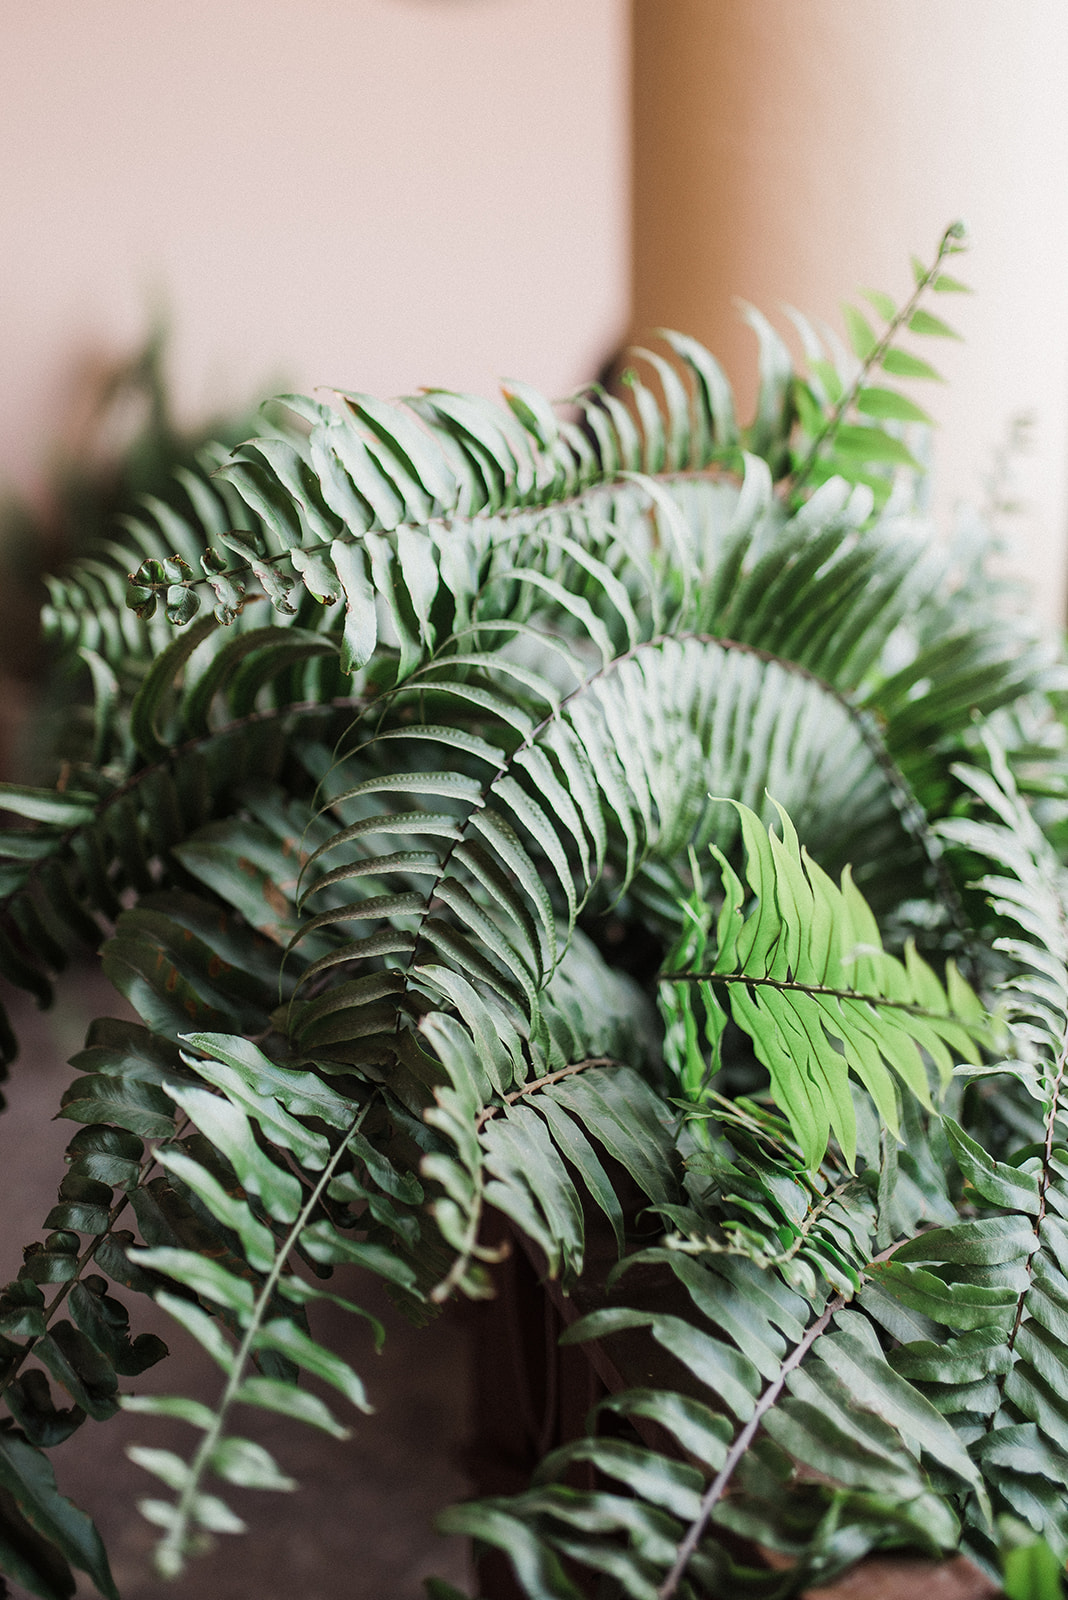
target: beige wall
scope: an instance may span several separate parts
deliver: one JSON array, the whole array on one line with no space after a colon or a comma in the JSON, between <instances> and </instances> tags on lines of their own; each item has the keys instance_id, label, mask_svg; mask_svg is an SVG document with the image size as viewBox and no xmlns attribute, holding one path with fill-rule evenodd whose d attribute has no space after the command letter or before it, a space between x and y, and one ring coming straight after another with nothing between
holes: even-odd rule
<instances>
[{"instance_id":1,"label":"beige wall","mask_svg":"<svg viewBox=\"0 0 1068 1600\"><path fill-rule=\"evenodd\" d=\"M908 293L910 251L929 256L947 222L964 216L975 245L959 270L978 292L939 304L967 337L965 345L930 345L926 351L952 382L948 389L923 395L942 423L936 446L943 512L958 496L981 497L983 475L1015 412L1036 413L1034 452L1020 467L1026 511L1012 523L1014 559L1031 580L1036 604L1050 623L1064 620L1068 389L1068 6L1061 0L634 0L635 147L634 326L639 332L664 323L694 333L717 350L742 389L751 395L756 343L738 319L732 297L746 298L774 317L782 301L841 324L837 305L860 285Z\"/></svg>"},{"instance_id":2,"label":"beige wall","mask_svg":"<svg viewBox=\"0 0 1068 1600\"><path fill-rule=\"evenodd\" d=\"M558 394L595 370L627 324L628 0L48 0L36 5L0 0L0 479L30 484L68 407L81 365L135 346L154 295L169 305L175 329L172 368L180 407L188 415L277 386L337 383L387 394L434 382L489 391L496 374L523 376ZM929 251L947 219L964 214L976 241L965 270L979 293L951 306L968 343L937 350L952 386L937 396L942 504L981 492L981 475L1014 412L1037 412L1036 448L1021 477L1029 508L1012 530L1020 564L1036 577L1037 602L1051 621L1063 615L1068 383L1068 135L1068 5L1058 0L634 0L634 329L672 323L707 339L745 390L754 350L731 302L739 295L773 313L781 300L834 319L839 300L863 282L904 293L909 251Z\"/></svg>"},{"instance_id":3,"label":"beige wall","mask_svg":"<svg viewBox=\"0 0 1068 1600\"><path fill-rule=\"evenodd\" d=\"M0 478L29 483L64 409L79 361L136 345L153 295L169 306L174 324L173 377L185 413L276 387L332 383L389 395L427 382L490 391L497 374L523 377L559 394L589 375L621 336L627 311L626 0L44 0L0 0Z\"/></svg>"}]
</instances>

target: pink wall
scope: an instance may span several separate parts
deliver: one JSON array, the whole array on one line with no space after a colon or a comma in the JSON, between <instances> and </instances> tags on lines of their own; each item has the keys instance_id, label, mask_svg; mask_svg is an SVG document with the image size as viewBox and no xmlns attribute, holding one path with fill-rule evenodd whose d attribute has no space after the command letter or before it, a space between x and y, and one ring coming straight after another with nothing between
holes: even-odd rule
<instances>
[{"instance_id":1,"label":"pink wall","mask_svg":"<svg viewBox=\"0 0 1068 1600\"><path fill-rule=\"evenodd\" d=\"M335 384L391 395L428 382L491 391L496 374L524 377L558 395L593 373L628 325L629 0L15 0L0 7L0 480L29 486L70 411L80 369L136 347L155 296L171 309L172 371L180 409L187 417L284 386ZM837 320L837 302L864 281L904 290L909 249L929 250L943 222L962 211L972 224L976 248L962 270L980 292L950 308L968 343L935 352L953 383L929 400L943 424L936 446L943 505L982 493L982 474L1015 411L1036 412L1035 452L1021 464L1023 511L1008 532L1047 619L1063 617L1068 453L1068 306L1061 275L1068 248L1068 128L1062 88L1068 66L1068 10L1062 1L868 0L638 0L635 330L667 321L707 338L744 385L754 358L731 298L744 295L774 316L783 299Z\"/></svg>"},{"instance_id":2,"label":"pink wall","mask_svg":"<svg viewBox=\"0 0 1068 1600\"><path fill-rule=\"evenodd\" d=\"M0 231L5 255L0 308L0 479L30 484L68 404L79 361L132 348L143 333L154 295L169 307L174 327L172 370L180 407L187 415L285 385L337 384L389 395L427 382L489 391L497 374L523 377L559 394L591 374L621 336L627 315L627 42L625 0L48 0L4 7L0 38Z\"/></svg>"}]
</instances>

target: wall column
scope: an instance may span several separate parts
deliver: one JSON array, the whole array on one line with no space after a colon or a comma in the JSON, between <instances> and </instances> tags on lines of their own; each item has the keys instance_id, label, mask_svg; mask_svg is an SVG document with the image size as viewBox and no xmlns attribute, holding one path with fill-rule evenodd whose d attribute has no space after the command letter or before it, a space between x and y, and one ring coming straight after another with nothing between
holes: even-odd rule
<instances>
[{"instance_id":1,"label":"wall column","mask_svg":"<svg viewBox=\"0 0 1068 1600\"><path fill-rule=\"evenodd\" d=\"M1017 470L1023 509L1004 524L1013 567L1032 582L1036 605L1048 624L1063 624L1068 514L1068 118L1063 86L1068 79L1068 8L1059 0L801 0L632 0L634 141L633 332L641 338L659 324L690 331L713 349L737 386L744 415L754 392L755 338L739 320L734 297L750 300L786 330L780 307L787 302L842 329L838 305L863 285L904 297L911 285L909 254L930 258L945 224L960 216L967 222L973 250L954 268L977 292L940 305L966 342L923 349L951 382L943 391L926 385L922 401L941 423L936 441L936 509L943 520L959 498L980 502L994 457L1017 414L1034 414L1032 448Z\"/></svg>"}]
</instances>

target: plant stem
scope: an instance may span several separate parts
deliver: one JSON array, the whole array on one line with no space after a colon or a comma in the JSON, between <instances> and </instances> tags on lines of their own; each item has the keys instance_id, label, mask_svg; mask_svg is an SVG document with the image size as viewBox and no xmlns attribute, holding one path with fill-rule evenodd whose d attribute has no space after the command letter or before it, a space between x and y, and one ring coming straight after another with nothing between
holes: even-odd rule
<instances>
[{"instance_id":1,"label":"plant stem","mask_svg":"<svg viewBox=\"0 0 1068 1600\"><path fill-rule=\"evenodd\" d=\"M224 1421L242 1383L244 1369L252 1352L253 1344L290 1253L310 1220L354 1134L358 1131L372 1103L373 1096L352 1120L286 1236L280 1243L274 1262L264 1281L249 1318L249 1322L235 1354L229 1375L210 1427L206 1430L190 1463L187 1477L177 1501L175 1518L157 1548L156 1563L162 1575L173 1578L181 1571L184 1563L189 1524L192 1519L200 1481L220 1440Z\"/></svg>"},{"instance_id":2,"label":"plant stem","mask_svg":"<svg viewBox=\"0 0 1068 1600\"><path fill-rule=\"evenodd\" d=\"M907 325L925 292L937 276L945 257L959 250L963 230L959 223L953 223L945 231L940 241L934 262L920 277L909 299L898 311L860 366L857 374L827 418L823 427L813 442L802 465L783 480L780 486L784 496L788 497L802 485L814 467L820 451L841 425L872 371L879 366L902 327Z\"/></svg>"},{"instance_id":3,"label":"plant stem","mask_svg":"<svg viewBox=\"0 0 1068 1600\"><path fill-rule=\"evenodd\" d=\"M675 983L690 983L705 982L724 985L741 984L746 986L771 988L777 991L788 991L862 1002L880 1007L902 1011L917 1017L946 1021L957 1020L948 1012L936 1012L915 1002L907 1002L878 995L762 975L709 971L694 973L660 973L657 981Z\"/></svg>"},{"instance_id":4,"label":"plant stem","mask_svg":"<svg viewBox=\"0 0 1068 1600\"><path fill-rule=\"evenodd\" d=\"M617 1066L621 1064L613 1058L605 1057L596 1057L574 1063L545 1076L527 1083L505 1096L499 1104L484 1107L477 1119L475 1126L476 1132L480 1130L488 1120L497 1115L504 1106L514 1104L520 1099L535 1093L554 1083L591 1068L603 1066Z\"/></svg>"},{"instance_id":5,"label":"plant stem","mask_svg":"<svg viewBox=\"0 0 1068 1600\"><path fill-rule=\"evenodd\" d=\"M734 1442L721 1469L703 1497L698 1514L678 1550L675 1562L663 1583L657 1591L657 1600L672 1600L715 1508L722 1496L739 1462L751 1444L764 1416L779 1398L789 1375L799 1365L817 1339L825 1330L834 1314L846 1304L846 1297L838 1294L810 1326L783 1364L777 1376L760 1397L753 1414Z\"/></svg>"}]
</instances>

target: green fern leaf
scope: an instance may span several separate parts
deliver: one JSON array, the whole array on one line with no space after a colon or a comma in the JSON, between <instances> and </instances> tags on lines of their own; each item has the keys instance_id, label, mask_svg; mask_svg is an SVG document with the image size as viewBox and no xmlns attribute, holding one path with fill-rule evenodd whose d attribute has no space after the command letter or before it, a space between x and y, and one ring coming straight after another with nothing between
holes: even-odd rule
<instances>
[{"instance_id":1,"label":"green fern leaf","mask_svg":"<svg viewBox=\"0 0 1068 1600\"><path fill-rule=\"evenodd\" d=\"M953 983L966 1014L953 1009L940 982L913 949L904 964L884 951L874 920L846 874L838 889L802 849L788 815L779 807L784 838L765 832L755 814L735 800L747 850L746 877L757 907L743 916L743 889L725 858L716 850L728 893L719 921L719 946L713 966L702 972L664 973L665 983L701 984L727 990L732 1018L753 1040L757 1056L770 1073L774 1098L786 1113L811 1168L819 1164L833 1129L851 1166L856 1156L856 1123L847 1077L854 1070L876 1102L883 1120L895 1133L898 1127L896 1096L887 1068L925 1104L930 1105L927 1079L919 1052L922 1047L939 1065L944 1086L952 1069L951 1050L977 1062L976 1040L991 1037L977 1001L958 974Z\"/></svg>"}]
</instances>

